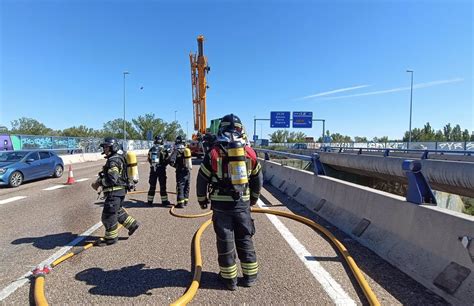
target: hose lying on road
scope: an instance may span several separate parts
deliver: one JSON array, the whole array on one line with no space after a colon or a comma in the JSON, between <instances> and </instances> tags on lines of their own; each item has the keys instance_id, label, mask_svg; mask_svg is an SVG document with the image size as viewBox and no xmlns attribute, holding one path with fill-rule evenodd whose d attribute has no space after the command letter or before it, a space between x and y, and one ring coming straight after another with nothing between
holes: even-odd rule
<instances>
[{"instance_id":1,"label":"hose lying on road","mask_svg":"<svg viewBox=\"0 0 474 306\"><path fill-rule=\"evenodd\" d=\"M342 255L349 266L370 305L380 305L379 301L370 287L354 260L345 247L332 233L322 226L304 217L290 213L278 210L257 208L251 207L252 213L266 213L284 217L300 222L318 231L327 237L336 247ZM185 305L191 301L197 293L200 283L202 268L201 244L200 239L204 230L212 223L211 219L203 223L196 232L193 241L193 253L195 257L194 268L194 274L192 282L184 294L178 299L170 305ZM38 268L33 271L34 283L34 296L35 304L39 306L47 306L48 304L44 293L45 275L49 273L51 269L68 259L95 245L101 239L88 244L64 255L53 262L50 267L46 266L42 268ZM171 215L181 218L197 218L212 215L212 210L205 213L192 215L177 214L173 205L169 211ZM144 193L147 191L136 191L136 193Z\"/></svg>"},{"instance_id":2,"label":"hose lying on road","mask_svg":"<svg viewBox=\"0 0 474 306\"><path fill-rule=\"evenodd\" d=\"M349 266L353 274L362 290L370 305L380 306L380 303L376 296L368 284L365 278L352 257L344 246L332 233L322 226L306 218L295 214L277 210L257 208L252 207L251 211L255 213L266 213L285 217L300 222L320 232L328 238L336 247L342 255ZM194 243L194 247L193 251L196 259L195 264L193 281L184 294L177 300L170 304L174 306L185 305L191 301L197 293L200 283L200 279L202 268L200 241L199 240L203 232L212 221L211 219L202 224L196 233ZM192 215L182 215L174 212L174 206L170 210L170 214L177 217L186 218L195 218L212 214L212 211L202 214Z\"/></svg>"},{"instance_id":3,"label":"hose lying on road","mask_svg":"<svg viewBox=\"0 0 474 306\"><path fill-rule=\"evenodd\" d=\"M38 268L33 271L34 283L33 281L34 291L34 295L35 305L40 306L47 306L48 304L44 293L45 275L51 272L52 269L61 263L70 258L93 246L97 242L92 242L94 243L89 243L75 250L64 255L57 259L49 266L45 266L42 268Z\"/></svg>"}]
</instances>

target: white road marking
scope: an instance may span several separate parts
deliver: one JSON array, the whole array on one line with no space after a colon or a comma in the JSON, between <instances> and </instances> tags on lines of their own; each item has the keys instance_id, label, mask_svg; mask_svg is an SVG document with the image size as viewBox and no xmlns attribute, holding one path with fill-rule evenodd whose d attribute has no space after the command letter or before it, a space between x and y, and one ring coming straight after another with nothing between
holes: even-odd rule
<instances>
[{"instance_id":1,"label":"white road marking","mask_svg":"<svg viewBox=\"0 0 474 306\"><path fill-rule=\"evenodd\" d=\"M305 264L306 268L310 271L336 305L356 305L355 301L347 294L337 281L333 279L329 273L323 268L317 260L308 261L307 258L313 258L312 254L308 251L306 249L280 220L275 215L265 214L287 242L301 261ZM260 200L258 200L258 205L264 209L268 209L264 203Z\"/></svg>"},{"instance_id":2,"label":"white road marking","mask_svg":"<svg viewBox=\"0 0 474 306\"><path fill-rule=\"evenodd\" d=\"M64 255L67 251L86 238L92 233L102 226L102 222L99 222L90 228L75 239L66 246L60 249L50 257L36 266L42 267L45 265L49 265L57 259ZM25 284L29 282L29 277L33 274L30 270L18 279L0 291L0 302L6 298L13 293L19 288Z\"/></svg>"},{"instance_id":3,"label":"white road marking","mask_svg":"<svg viewBox=\"0 0 474 306\"><path fill-rule=\"evenodd\" d=\"M49 191L53 190L67 187L67 185L57 185L43 189L44 190Z\"/></svg>"},{"instance_id":4,"label":"white road marking","mask_svg":"<svg viewBox=\"0 0 474 306\"><path fill-rule=\"evenodd\" d=\"M9 199L0 200L0 205L6 204L11 202L23 199L27 197L28 196L14 196L16 197L7 198Z\"/></svg>"},{"instance_id":5,"label":"white road marking","mask_svg":"<svg viewBox=\"0 0 474 306\"><path fill-rule=\"evenodd\" d=\"M81 182L89 180L89 178L83 178L76 180L76 182Z\"/></svg>"}]
</instances>

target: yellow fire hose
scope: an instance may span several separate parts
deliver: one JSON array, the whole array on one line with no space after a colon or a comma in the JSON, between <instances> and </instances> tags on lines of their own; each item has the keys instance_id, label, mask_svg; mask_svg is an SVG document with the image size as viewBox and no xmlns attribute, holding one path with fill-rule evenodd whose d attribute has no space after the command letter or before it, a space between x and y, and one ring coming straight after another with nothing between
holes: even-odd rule
<instances>
[{"instance_id":1,"label":"yellow fire hose","mask_svg":"<svg viewBox=\"0 0 474 306\"><path fill-rule=\"evenodd\" d=\"M255 213L266 213L285 217L302 223L322 233L334 244L342 255L349 266L353 274L362 290L370 305L379 306L380 304L376 296L368 284L365 278L352 257L342 243L330 232L325 228L311 220L295 214L276 210L257 208L252 207L251 211ZM196 234L194 244L194 253L196 257L194 278L186 293L177 300L170 304L174 306L185 305L191 301L197 293L199 287L202 268L200 242L199 240L203 232L212 221L211 219L201 225ZM202 214L192 215L182 215L174 212L174 206L170 210L170 214L177 217L186 218L195 218L212 214L212 211Z\"/></svg>"},{"instance_id":2,"label":"yellow fire hose","mask_svg":"<svg viewBox=\"0 0 474 306\"><path fill-rule=\"evenodd\" d=\"M252 207L251 211L255 213L267 213L284 217L300 222L324 234L336 247L342 255L349 266L353 274L367 299L371 305L379 306L380 304L375 295L354 260L345 247L334 235L325 228L311 220L295 214L277 210L257 208ZM212 222L212 220L208 220L201 225L195 234L193 246L193 250L195 257L193 281L184 294L170 305L176 306L181 305L185 305L191 301L197 293L200 283L202 268L201 243L200 239L204 231ZM44 293L45 274L49 273L49 269L45 267L35 276L34 287L34 294L35 304L39 306L48 306ZM89 243L81 248L64 255L56 260L51 265L51 269L68 259L91 247L96 243ZM212 211L200 214L191 215L177 214L173 205L169 211L172 216L183 218L197 218L211 215ZM137 191L128 193L133 194L145 193L148 191Z\"/></svg>"},{"instance_id":3,"label":"yellow fire hose","mask_svg":"<svg viewBox=\"0 0 474 306\"><path fill-rule=\"evenodd\" d=\"M193 299L196 294L200 284L201 275L202 269L201 245L200 239L205 229L213 222L210 218L200 226L195 235L194 240L194 247L195 263L193 280L191 284L185 293L177 300L170 304L174 306L182 305L186 305L188 303Z\"/></svg>"}]
</instances>

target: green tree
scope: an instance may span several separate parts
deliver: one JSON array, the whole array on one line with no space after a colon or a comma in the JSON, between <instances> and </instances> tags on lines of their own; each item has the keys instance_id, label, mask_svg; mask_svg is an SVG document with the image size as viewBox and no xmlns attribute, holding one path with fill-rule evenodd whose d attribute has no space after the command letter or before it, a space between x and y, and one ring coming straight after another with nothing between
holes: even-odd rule
<instances>
[{"instance_id":1,"label":"green tree","mask_svg":"<svg viewBox=\"0 0 474 306\"><path fill-rule=\"evenodd\" d=\"M155 118L155 115L152 113L148 113L143 116L139 116L138 118L131 120L140 134L142 139L146 139L147 135L147 131L152 131L153 136L161 135L165 132L166 128L166 124L163 120L159 118Z\"/></svg>"},{"instance_id":2,"label":"green tree","mask_svg":"<svg viewBox=\"0 0 474 306\"><path fill-rule=\"evenodd\" d=\"M11 121L11 126L12 124L11 134L37 135L49 135L53 134L53 130L47 127L42 123L34 119L30 118L23 117L19 119Z\"/></svg>"},{"instance_id":3,"label":"green tree","mask_svg":"<svg viewBox=\"0 0 474 306\"><path fill-rule=\"evenodd\" d=\"M123 138L123 119L119 118L106 122L103 126L103 136L109 136L121 139ZM132 139L137 140L141 139L141 137L139 133L135 130L131 122L127 121L125 121L125 125L126 137L128 139Z\"/></svg>"},{"instance_id":4,"label":"green tree","mask_svg":"<svg viewBox=\"0 0 474 306\"><path fill-rule=\"evenodd\" d=\"M61 135L69 137L94 137L94 129L86 127L87 126L81 125L77 127L75 126L65 129L61 132Z\"/></svg>"},{"instance_id":5,"label":"green tree","mask_svg":"<svg viewBox=\"0 0 474 306\"><path fill-rule=\"evenodd\" d=\"M166 127L163 136L165 140L170 141L174 141L178 135L185 136L186 136L184 132L181 127L177 120L172 122L166 125Z\"/></svg>"},{"instance_id":6,"label":"green tree","mask_svg":"<svg viewBox=\"0 0 474 306\"><path fill-rule=\"evenodd\" d=\"M470 139L470 141L474 141L474 131L472 131Z\"/></svg>"},{"instance_id":7,"label":"green tree","mask_svg":"<svg viewBox=\"0 0 474 306\"><path fill-rule=\"evenodd\" d=\"M462 140L464 141L468 141L470 140L470 136L469 131L468 129L465 129L462 134Z\"/></svg>"},{"instance_id":8,"label":"green tree","mask_svg":"<svg viewBox=\"0 0 474 306\"><path fill-rule=\"evenodd\" d=\"M427 122L424 126L422 130L421 129L420 141L434 141L435 139L435 132L433 128L431 126L429 122Z\"/></svg>"},{"instance_id":9,"label":"green tree","mask_svg":"<svg viewBox=\"0 0 474 306\"><path fill-rule=\"evenodd\" d=\"M332 135L331 133L332 142L335 143L343 143L352 142L352 140L350 136L339 134L341 133L333 133Z\"/></svg>"},{"instance_id":10,"label":"green tree","mask_svg":"<svg viewBox=\"0 0 474 306\"><path fill-rule=\"evenodd\" d=\"M354 142L359 143L365 142L369 141L367 139L367 137L363 137L355 136L354 138Z\"/></svg>"},{"instance_id":11,"label":"green tree","mask_svg":"<svg viewBox=\"0 0 474 306\"><path fill-rule=\"evenodd\" d=\"M443 127L443 133L445 137L445 140L448 141L452 141L452 128L450 123L449 123Z\"/></svg>"},{"instance_id":12,"label":"green tree","mask_svg":"<svg viewBox=\"0 0 474 306\"><path fill-rule=\"evenodd\" d=\"M459 124L456 124L452 131L452 141L462 141L462 132L461 128Z\"/></svg>"},{"instance_id":13,"label":"green tree","mask_svg":"<svg viewBox=\"0 0 474 306\"><path fill-rule=\"evenodd\" d=\"M442 130L438 130L435 135L435 141L444 141L446 140Z\"/></svg>"},{"instance_id":14,"label":"green tree","mask_svg":"<svg viewBox=\"0 0 474 306\"><path fill-rule=\"evenodd\" d=\"M300 142L304 142L306 137L306 134L303 132L290 132L287 138L287 142L292 143Z\"/></svg>"},{"instance_id":15,"label":"green tree","mask_svg":"<svg viewBox=\"0 0 474 306\"><path fill-rule=\"evenodd\" d=\"M269 135L270 139L271 142L276 143L284 143L288 137L289 136L289 132L286 130L278 130Z\"/></svg>"}]
</instances>

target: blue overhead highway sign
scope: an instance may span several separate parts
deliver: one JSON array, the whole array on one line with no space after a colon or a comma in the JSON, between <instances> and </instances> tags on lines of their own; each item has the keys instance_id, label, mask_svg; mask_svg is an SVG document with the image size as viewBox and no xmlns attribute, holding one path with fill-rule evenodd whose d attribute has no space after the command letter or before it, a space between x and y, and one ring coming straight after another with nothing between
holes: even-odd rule
<instances>
[{"instance_id":1,"label":"blue overhead highway sign","mask_svg":"<svg viewBox=\"0 0 474 306\"><path fill-rule=\"evenodd\" d=\"M270 125L271 128L289 128L290 126L290 112L284 111L280 112L271 112Z\"/></svg>"},{"instance_id":2,"label":"blue overhead highway sign","mask_svg":"<svg viewBox=\"0 0 474 306\"><path fill-rule=\"evenodd\" d=\"M312 128L313 113L311 112L293 112L293 128Z\"/></svg>"}]
</instances>

